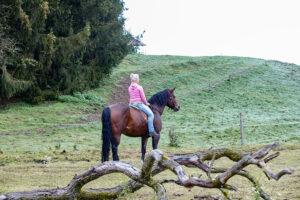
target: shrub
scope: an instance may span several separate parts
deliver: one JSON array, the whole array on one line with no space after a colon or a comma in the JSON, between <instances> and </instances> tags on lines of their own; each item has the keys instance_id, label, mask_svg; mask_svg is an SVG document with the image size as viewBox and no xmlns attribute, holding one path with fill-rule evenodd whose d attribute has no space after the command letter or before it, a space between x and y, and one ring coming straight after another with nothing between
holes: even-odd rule
<instances>
[{"instance_id":1,"label":"shrub","mask_svg":"<svg viewBox=\"0 0 300 200\"><path fill-rule=\"evenodd\" d=\"M175 132L174 129L170 129L169 132L169 139L170 141L169 146L174 147L180 147L179 142L179 137L178 133Z\"/></svg>"},{"instance_id":2,"label":"shrub","mask_svg":"<svg viewBox=\"0 0 300 200\"><path fill-rule=\"evenodd\" d=\"M104 102L104 100L100 97L96 95L91 93L85 94L79 93L81 92L77 92L73 94L75 95L62 95L58 97L58 100L62 102L82 103L85 103L91 105L102 105Z\"/></svg>"}]
</instances>

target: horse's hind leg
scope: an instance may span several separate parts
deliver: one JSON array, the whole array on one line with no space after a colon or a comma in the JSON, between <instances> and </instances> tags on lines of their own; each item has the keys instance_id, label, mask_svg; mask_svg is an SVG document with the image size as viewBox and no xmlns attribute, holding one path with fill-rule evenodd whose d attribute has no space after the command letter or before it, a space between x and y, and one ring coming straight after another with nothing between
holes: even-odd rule
<instances>
[{"instance_id":1,"label":"horse's hind leg","mask_svg":"<svg viewBox=\"0 0 300 200\"><path fill-rule=\"evenodd\" d=\"M156 149L157 149L159 140L160 138L160 133L159 136L153 137L152 138L152 144L153 150Z\"/></svg>"},{"instance_id":2,"label":"horse's hind leg","mask_svg":"<svg viewBox=\"0 0 300 200\"><path fill-rule=\"evenodd\" d=\"M143 136L141 142L142 140L142 147L141 145L142 154L141 161L143 162L145 157L146 149L148 138L149 137Z\"/></svg>"},{"instance_id":3,"label":"horse's hind leg","mask_svg":"<svg viewBox=\"0 0 300 200\"><path fill-rule=\"evenodd\" d=\"M113 136L111 140L112 148L112 153L114 162L115 161L119 161L118 152L118 146L120 143L120 136L116 137L117 136Z\"/></svg>"}]
</instances>

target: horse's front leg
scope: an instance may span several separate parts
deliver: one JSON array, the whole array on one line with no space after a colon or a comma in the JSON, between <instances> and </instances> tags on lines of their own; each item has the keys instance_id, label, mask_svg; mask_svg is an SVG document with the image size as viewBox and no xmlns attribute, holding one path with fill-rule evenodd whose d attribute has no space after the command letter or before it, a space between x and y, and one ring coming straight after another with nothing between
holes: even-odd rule
<instances>
[{"instance_id":1,"label":"horse's front leg","mask_svg":"<svg viewBox=\"0 0 300 200\"><path fill-rule=\"evenodd\" d=\"M160 140L160 134L159 132L159 136L153 137L152 138L152 144L153 150L156 149L157 149L159 140Z\"/></svg>"},{"instance_id":2,"label":"horse's front leg","mask_svg":"<svg viewBox=\"0 0 300 200\"><path fill-rule=\"evenodd\" d=\"M141 142L142 144L141 145L141 149L142 153L141 162L144 162L145 155L146 151L146 149L148 138L147 136L142 136Z\"/></svg>"}]
</instances>

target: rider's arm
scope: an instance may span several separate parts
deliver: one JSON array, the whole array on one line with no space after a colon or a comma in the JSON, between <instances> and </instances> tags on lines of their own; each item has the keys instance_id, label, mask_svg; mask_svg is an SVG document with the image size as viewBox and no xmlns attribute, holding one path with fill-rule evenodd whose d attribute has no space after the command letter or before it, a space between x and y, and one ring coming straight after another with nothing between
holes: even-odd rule
<instances>
[{"instance_id":1,"label":"rider's arm","mask_svg":"<svg viewBox=\"0 0 300 200\"><path fill-rule=\"evenodd\" d=\"M141 86L138 88L140 95L140 96L144 104L149 105L149 103L147 101L142 87Z\"/></svg>"}]
</instances>

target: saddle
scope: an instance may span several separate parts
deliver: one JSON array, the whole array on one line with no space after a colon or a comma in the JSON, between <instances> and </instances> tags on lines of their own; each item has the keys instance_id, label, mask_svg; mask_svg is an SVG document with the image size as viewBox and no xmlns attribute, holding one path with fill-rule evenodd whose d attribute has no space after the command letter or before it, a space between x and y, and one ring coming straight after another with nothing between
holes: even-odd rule
<instances>
[{"instance_id":1,"label":"saddle","mask_svg":"<svg viewBox=\"0 0 300 200\"><path fill-rule=\"evenodd\" d=\"M137 107L130 105L128 106L131 108L132 108L141 113L141 114L146 121L148 121L148 117L146 113L145 113Z\"/></svg>"}]
</instances>

